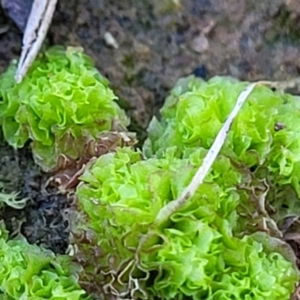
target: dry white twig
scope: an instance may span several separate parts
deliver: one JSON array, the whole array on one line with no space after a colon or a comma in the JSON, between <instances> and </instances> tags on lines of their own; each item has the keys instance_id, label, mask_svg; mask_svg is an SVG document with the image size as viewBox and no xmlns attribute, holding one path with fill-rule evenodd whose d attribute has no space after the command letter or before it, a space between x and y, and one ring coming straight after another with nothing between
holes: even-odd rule
<instances>
[{"instance_id":1,"label":"dry white twig","mask_svg":"<svg viewBox=\"0 0 300 300\"><path fill-rule=\"evenodd\" d=\"M236 104L223 125L218 134L202 163L189 185L186 187L182 193L177 199L170 202L161 209L157 216L153 226L160 224L165 220L167 220L170 216L184 205L195 193L198 188L202 183L208 173L210 169L217 157L225 141L231 125L241 108L244 103L253 90L257 85L262 85L278 86L278 84L266 81L262 81L249 84L238 97Z\"/></svg>"},{"instance_id":2,"label":"dry white twig","mask_svg":"<svg viewBox=\"0 0 300 300\"><path fill-rule=\"evenodd\" d=\"M53 14L56 6L57 0L34 0L29 17L27 22L25 31L23 39L22 51L15 77L16 82L20 83L26 74L36 57L41 47L44 40L49 27L52 20Z\"/></svg>"}]
</instances>

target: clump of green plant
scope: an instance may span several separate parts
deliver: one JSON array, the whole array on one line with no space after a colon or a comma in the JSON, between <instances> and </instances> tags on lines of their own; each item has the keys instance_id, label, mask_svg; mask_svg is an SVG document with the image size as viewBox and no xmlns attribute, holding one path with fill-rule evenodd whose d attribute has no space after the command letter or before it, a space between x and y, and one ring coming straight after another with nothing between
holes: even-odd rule
<instances>
[{"instance_id":1,"label":"clump of green plant","mask_svg":"<svg viewBox=\"0 0 300 300\"><path fill-rule=\"evenodd\" d=\"M298 97L281 92L273 92L269 87L256 87L248 98L231 127L221 153L229 157L236 162L254 170L264 165L272 174L279 185L291 184L300 197L300 158L299 154L300 144L300 121L300 102ZM147 157L155 156L163 158L166 148L175 147L179 158L185 149L201 147L209 149L222 125L235 104L237 97L248 84L229 77L215 77L206 82L193 76L179 80L161 110L161 121L154 117L148 129L149 137L144 146L144 152Z\"/></svg>"},{"instance_id":2,"label":"clump of green plant","mask_svg":"<svg viewBox=\"0 0 300 300\"><path fill-rule=\"evenodd\" d=\"M90 58L83 53L81 49L75 48L69 48L53 47L42 54L36 59L27 75L19 85L14 82L14 75L17 67L15 62L11 64L9 68L0 78L0 122L6 141L15 148L23 147L28 140L32 141L32 150L36 162L42 166L44 170L49 170L55 167L60 155L75 159L80 158L84 151L86 144L93 140L97 140L99 133L112 130L124 130L128 124L127 118L116 102L116 97L109 87L109 82L95 68Z\"/></svg>"},{"instance_id":3,"label":"clump of green plant","mask_svg":"<svg viewBox=\"0 0 300 300\"><path fill-rule=\"evenodd\" d=\"M294 263L295 257L289 246L277 238L283 235L278 224L279 219L283 220L300 207L296 202L284 200L290 195L299 200L299 184L298 175L300 130L298 98L281 92L274 92L268 88L258 87L253 91L233 123L221 152L205 180L183 206L164 217L166 205L179 197L202 163L203 159L247 83L224 77L216 77L206 82L192 76L178 81L161 110L161 120L154 118L149 127L149 137L144 146L142 154L126 148L120 149L115 153L105 155L90 164L81 178L82 182L76 191L83 220L73 227L77 240L79 258L86 257L86 266L83 281L102 283L104 293L111 293L121 297L136 297L168 299L242 299L256 300L269 299L289 299L300 277Z\"/></svg>"},{"instance_id":4,"label":"clump of green plant","mask_svg":"<svg viewBox=\"0 0 300 300\"><path fill-rule=\"evenodd\" d=\"M161 110L161 121L154 117L148 129L149 137L144 146L145 154L149 156L153 155L162 156L166 148L173 146L177 147L178 157L185 148L202 147L206 149L210 148L216 136L234 105L238 96L248 84L231 78L216 77L206 82L201 79L192 76L180 80L171 92L171 94L166 100L164 105ZM226 145L222 148L222 153L244 162L250 167L265 160L270 150L270 145L272 141L272 137L271 133L274 132L274 115L277 114L278 106L282 101L280 95L273 93L270 89L263 87L259 87L254 90L247 100L236 119L228 135Z\"/></svg>"},{"instance_id":5,"label":"clump of green plant","mask_svg":"<svg viewBox=\"0 0 300 300\"><path fill-rule=\"evenodd\" d=\"M88 239L83 239L79 235L77 243L79 258L85 257L85 274L82 280L88 282L95 282L103 288L103 293L111 293L120 298L125 297L152 299L156 297L163 299L183 299L187 298L208 300L251 299L288 299L298 279L298 273L292 263L282 255L279 247L273 247L269 237L265 234L266 247L252 236L245 236L241 239L234 237L233 231L238 225L237 207L249 196L249 192L239 189L239 184L248 182L249 176L231 164L230 159L220 155L205 181L185 206L162 223L155 223L157 217L165 205L179 196L202 162L207 150L200 147L196 149L183 151L180 158L176 158L176 148L168 148L162 158L151 158L143 161L141 153L125 148L101 157L88 168L81 178L82 182L77 189L77 193L80 209L86 215L83 223L75 225L74 232L80 228Z\"/></svg>"},{"instance_id":6,"label":"clump of green plant","mask_svg":"<svg viewBox=\"0 0 300 300\"><path fill-rule=\"evenodd\" d=\"M8 241L8 235L1 221L0 238L0 295L1 299L7 299L18 300L22 299L35 300L39 299L68 300L79 300L88 299L85 292L78 284L78 274L80 270L77 265L73 264L68 256L56 256L48 250L44 250L37 246L28 244L26 240L22 238L13 239Z\"/></svg>"},{"instance_id":7,"label":"clump of green plant","mask_svg":"<svg viewBox=\"0 0 300 300\"><path fill-rule=\"evenodd\" d=\"M250 199L243 203L243 209L238 209L241 214L248 216L243 221L251 221L253 228L245 224L239 229L254 231L258 228L272 232L275 236L279 237L283 235L274 223L283 223L286 217L300 212L300 174L300 128L300 98L280 91L273 91L269 88L260 86L255 88L246 101L232 125L221 152L233 162L243 168L248 170L252 180L251 184L243 183L242 188L251 190ZM163 157L166 150L170 147L175 148L176 157L181 157L183 152L187 149L196 149L197 147L210 148L218 132L235 104L237 97L248 84L229 77L215 77L206 82L193 76L179 80L162 108L160 121L155 116L148 128L149 136L144 145L144 154L148 157Z\"/></svg>"}]
</instances>

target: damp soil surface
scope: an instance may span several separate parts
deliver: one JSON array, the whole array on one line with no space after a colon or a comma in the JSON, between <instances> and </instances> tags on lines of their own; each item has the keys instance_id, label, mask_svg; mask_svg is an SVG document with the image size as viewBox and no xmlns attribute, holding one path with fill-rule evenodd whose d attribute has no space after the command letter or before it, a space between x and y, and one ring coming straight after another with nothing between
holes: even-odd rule
<instances>
[{"instance_id":1,"label":"damp soil surface","mask_svg":"<svg viewBox=\"0 0 300 300\"><path fill-rule=\"evenodd\" d=\"M193 73L198 76L208 78L217 75L231 75L239 79L252 81L260 79L277 80L286 80L298 77L300 70L300 7L297 0L251 0L247 1L231 0L146 0L142 1L124 0L59 0L54 18L45 43L49 45L81 46L94 60L100 72L110 80L112 87L132 120L131 130L136 131L141 142L146 136L146 129L152 116L157 114L168 92L179 78ZM12 235L23 232L30 242L39 244L51 249L57 253L64 253L68 245L67 225L64 220L63 212L69 205L67 199L56 190L47 188L48 176L44 174L34 165L29 148L15 151L3 143L0 146L0 180L5 182L5 187L7 192L18 191L20 196L29 198L24 210L6 209L3 215ZM11 60L20 55L22 32L0 8L0 73L6 69Z\"/></svg>"}]
</instances>

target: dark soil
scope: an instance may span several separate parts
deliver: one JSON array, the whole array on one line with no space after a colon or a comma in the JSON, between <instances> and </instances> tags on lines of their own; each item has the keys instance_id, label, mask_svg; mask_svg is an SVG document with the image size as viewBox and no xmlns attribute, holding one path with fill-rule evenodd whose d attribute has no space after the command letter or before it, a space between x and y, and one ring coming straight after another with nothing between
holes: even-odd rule
<instances>
[{"instance_id":1,"label":"dark soil","mask_svg":"<svg viewBox=\"0 0 300 300\"><path fill-rule=\"evenodd\" d=\"M69 207L66 197L60 194L53 188L46 188L48 177L40 171L38 167L34 164L29 147L16 151L2 142L0 145L0 182L4 183L5 187L5 192L10 193L18 191L20 194L20 198L29 198L26 207L22 210L6 207L2 216L12 237L20 233L26 236L30 243L36 243L52 250L56 253L64 253L68 245L68 232L66 231L67 225L64 221L64 209Z\"/></svg>"},{"instance_id":2,"label":"dark soil","mask_svg":"<svg viewBox=\"0 0 300 300\"><path fill-rule=\"evenodd\" d=\"M152 116L157 113L167 94L178 78L193 73L204 78L226 74L245 80L267 79L272 80L285 80L298 77L300 72L300 7L297 0L251 0L247 1L231 0L181 0L182 7L172 5L172 0L140 0L78 0L74 1L60 0L46 41L47 45L60 44L67 46L81 46L91 55L102 74L108 77L123 106L132 120L131 130L138 132L141 141L145 138L147 126ZM68 234L65 229L67 225L63 221L63 209L69 205L65 197L53 189L47 192L44 188L48 178L34 166L29 149L16 152L4 145L0 146L0 180L6 180L6 191L19 191L21 196L31 198L25 209L20 211L8 209L3 214L12 233L21 230L31 243L33 241L62 254L68 246ZM22 34L9 18L0 11L0 72L3 72L11 60L19 56ZM118 45L117 50L106 43L104 37L106 33L111 33Z\"/></svg>"}]
</instances>

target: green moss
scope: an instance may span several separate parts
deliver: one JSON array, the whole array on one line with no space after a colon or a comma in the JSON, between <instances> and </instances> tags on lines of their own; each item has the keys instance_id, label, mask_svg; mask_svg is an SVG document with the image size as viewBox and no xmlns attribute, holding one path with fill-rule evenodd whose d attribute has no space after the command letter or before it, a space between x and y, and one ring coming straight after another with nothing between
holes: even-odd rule
<instances>
[{"instance_id":1,"label":"green moss","mask_svg":"<svg viewBox=\"0 0 300 300\"><path fill-rule=\"evenodd\" d=\"M271 236L280 233L276 223L268 214L269 197L288 188L294 191L297 199L296 207L300 208L298 171L300 140L299 103L298 98L263 87L258 87L253 91L232 125L224 146L203 183L185 205L179 209L163 222L155 222L165 206L180 195L202 163L204 157L247 83L226 77L216 77L206 82L192 76L178 81L161 110L161 119L153 118L148 130L150 136L144 145L143 154L124 148L102 157L90 164L81 178L82 182L76 192L83 221L72 228L75 232L80 229L91 238L87 243L82 243L82 236L76 241L79 249L78 258L86 257L85 280L103 284L108 294L113 291L120 296L168 299L245 299L249 300L288 299L293 291L299 278L294 255L284 243ZM278 210L284 201L285 194L279 193L276 199ZM250 234L261 228L270 233Z\"/></svg>"},{"instance_id":2,"label":"green moss","mask_svg":"<svg viewBox=\"0 0 300 300\"><path fill-rule=\"evenodd\" d=\"M59 155L64 155L74 159L80 158L83 153L85 144L92 139L96 139L101 132L113 130L114 124L118 123L125 128L129 123L124 113L116 103L117 98L109 87L109 82L97 71L92 62L80 49L74 48L65 49L58 47L54 47L42 54L34 63L24 80L19 84L14 83L14 74L16 70L16 63L11 64L9 68L0 78L0 122L5 138L11 146L18 148L23 147L28 140L32 140L32 148L35 159L46 171L56 166Z\"/></svg>"},{"instance_id":3,"label":"green moss","mask_svg":"<svg viewBox=\"0 0 300 300\"><path fill-rule=\"evenodd\" d=\"M17 300L21 299L36 300L50 299L57 300L79 300L88 299L85 292L78 284L78 275L80 268L71 262L69 257L65 256L55 256L52 252L44 250L34 245L30 245L22 238L7 241L7 232L3 229L3 225L1 222L0 251L0 267L1 271L0 278L0 292L2 292L1 299L6 299Z\"/></svg>"}]
</instances>

